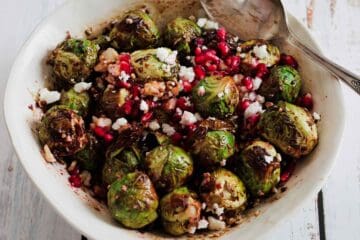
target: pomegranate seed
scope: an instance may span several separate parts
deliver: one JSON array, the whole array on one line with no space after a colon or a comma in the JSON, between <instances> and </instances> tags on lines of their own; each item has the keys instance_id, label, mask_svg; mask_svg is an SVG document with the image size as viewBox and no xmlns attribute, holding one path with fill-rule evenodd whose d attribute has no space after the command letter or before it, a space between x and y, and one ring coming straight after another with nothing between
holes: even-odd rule
<instances>
[{"instance_id":1,"label":"pomegranate seed","mask_svg":"<svg viewBox=\"0 0 360 240\"><path fill-rule=\"evenodd\" d=\"M195 132L196 128L197 130L197 125L195 124L189 124L191 125L187 125L187 130L191 133Z\"/></svg>"},{"instance_id":2,"label":"pomegranate seed","mask_svg":"<svg viewBox=\"0 0 360 240\"><path fill-rule=\"evenodd\" d=\"M196 64L203 64L206 60L206 56L202 54L200 55L195 56L195 60L194 58Z\"/></svg>"},{"instance_id":3,"label":"pomegranate seed","mask_svg":"<svg viewBox=\"0 0 360 240\"><path fill-rule=\"evenodd\" d=\"M216 71L218 67L216 64L211 64L206 66L207 71L212 72Z\"/></svg>"},{"instance_id":4,"label":"pomegranate seed","mask_svg":"<svg viewBox=\"0 0 360 240\"><path fill-rule=\"evenodd\" d=\"M296 163L295 161L291 161L293 162L289 162L288 164L282 172L280 176L280 181L282 184L287 182L289 180L295 169Z\"/></svg>"},{"instance_id":5,"label":"pomegranate seed","mask_svg":"<svg viewBox=\"0 0 360 240\"><path fill-rule=\"evenodd\" d=\"M78 175L71 175L68 180L69 180L70 183L72 187L78 188L81 187L81 179L80 175L76 174Z\"/></svg>"},{"instance_id":6,"label":"pomegranate seed","mask_svg":"<svg viewBox=\"0 0 360 240\"><path fill-rule=\"evenodd\" d=\"M179 97L181 98L178 98L176 103L176 107L178 107L182 110L185 110L187 107L187 100L183 97Z\"/></svg>"},{"instance_id":7,"label":"pomegranate seed","mask_svg":"<svg viewBox=\"0 0 360 240\"><path fill-rule=\"evenodd\" d=\"M121 71L123 71L128 74L131 74L131 67L129 63L130 62L125 61L121 61L120 63L120 67Z\"/></svg>"},{"instance_id":8,"label":"pomegranate seed","mask_svg":"<svg viewBox=\"0 0 360 240\"><path fill-rule=\"evenodd\" d=\"M225 41L226 39L226 32L225 28L222 27L218 29L217 32L217 36L220 41Z\"/></svg>"},{"instance_id":9,"label":"pomegranate seed","mask_svg":"<svg viewBox=\"0 0 360 240\"><path fill-rule=\"evenodd\" d=\"M186 93L191 92L192 88L193 88L192 84L188 81L187 80L183 80L182 84L183 86L183 91Z\"/></svg>"},{"instance_id":10,"label":"pomegranate seed","mask_svg":"<svg viewBox=\"0 0 360 240\"><path fill-rule=\"evenodd\" d=\"M195 41L195 45L198 46L202 46L203 45L205 40L202 38L196 38Z\"/></svg>"},{"instance_id":11,"label":"pomegranate seed","mask_svg":"<svg viewBox=\"0 0 360 240\"><path fill-rule=\"evenodd\" d=\"M222 56L227 56L229 53L230 49L226 42L222 41L224 42L217 43L219 44L217 46L220 51Z\"/></svg>"},{"instance_id":12,"label":"pomegranate seed","mask_svg":"<svg viewBox=\"0 0 360 240\"><path fill-rule=\"evenodd\" d=\"M216 55L216 51L214 50L207 50L205 53L205 61L212 61L218 63L220 62L220 60L218 56Z\"/></svg>"},{"instance_id":13,"label":"pomegranate seed","mask_svg":"<svg viewBox=\"0 0 360 240\"><path fill-rule=\"evenodd\" d=\"M153 113L152 112L148 112L144 114L141 119L142 122L145 123L151 120L151 119L153 115Z\"/></svg>"},{"instance_id":14,"label":"pomegranate seed","mask_svg":"<svg viewBox=\"0 0 360 240\"><path fill-rule=\"evenodd\" d=\"M196 47L194 52L196 56L201 54L202 52L202 51L200 47Z\"/></svg>"},{"instance_id":15,"label":"pomegranate seed","mask_svg":"<svg viewBox=\"0 0 360 240\"><path fill-rule=\"evenodd\" d=\"M147 100L146 102L151 110L151 108L153 108L157 107L158 104L155 102L151 100Z\"/></svg>"},{"instance_id":16,"label":"pomegranate seed","mask_svg":"<svg viewBox=\"0 0 360 240\"><path fill-rule=\"evenodd\" d=\"M206 74L204 68L201 66L198 65L194 67L194 71L197 78L197 79L202 80L204 77L205 79Z\"/></svg>"},{"instance_id":17,"label":"pomegranate seed","mask_svg":"<svg viewBox=\"0 0 360 240\"><path fill-rule=\"evenodd\" d=\"M127 100L122 107L124 112L126 115L130 115L132 111L133 101L129 100Z\"/></svg>"},{"instance_id":18,"label":"pomegranate seed","mask_svg":"<svg viewBox=\"0 0 360 240\"><path fill-rule=\"evenodd\" d=\"M255 126L258 122L260 119L260 114L255 114L250 116L245 120L251 125L249 126Z\"/></svg>"},{"instance_id":19,"label":"pomegranate seed","mask_svg":"<svg viewBox=\"0 0 360 240\"><path fill-rule=\"evenodd\" d=\"M183 136L179 133L177 132L175 132L171 137L172 141L175 143L177 143L181 141Z\"/></svg>"},{"instance_id":20,"label":"pomegranate seed","mask_svg":"<svg viewBox=\"0 0 360 240\"><path fill-rule=\"evenodd\" d=\"M129 89L131 86L132 85L128 82L126 82L121 80L117 82L116 85L120 88L124 88Z\"/></svg>"},{"instance_id":21,"label":"pomegranate seed","mask_svg":"<svg viewBox=\"0 0 360 240\"><path fill-rule=\"evenodd\" d=\"M239 56L229 56L225 61L228 67L229 66L231 70L232 71L237 71L240 65L240 62L241 60Z\"/></svg>"},{"instance_id":22,"label":"pomegranate seed","mask_svg":"<svg viewBox=\"0 0 360 240\"><path fill-rule=\"evenodd\" d=\"M243 85L245 86L247 90L252 90L253 86L253 83L251 77L248 76L246 77L242 80Z\"/></svg>"},{"instance_id":23,"label":"pomegranate seed","mask_svg":"<svg viewBox=\"0 0 360 240\"><path fill-rule=\"evenodd\" d=\"M247 100L243 100L240 104L240 108L243 112L244 111L249 107L250 103L250 101L246 99Z\"/></svg>"},{"instance_id":24,"label":"pomegranate seed","mask_svg":"<svg viewBox=\"0 0 360 240\"><path fill-rule=\"evenodd\" d=\"M290 66L294 68L298 68L298 64L294 57L290 55L282 54L281 53L280 60L280 64L285 65L286 65Z\"/></svg>"},{"instance_id":25,"label":"pomegranate seed","mask_svg":"<svg viewBox=\"0 0 360 240\"><path fill-rule=\"evenodd\" d=\"M257 77L262 78L270 73L269 72L269 71L266 65L267 64L261 63L257 65L256 70L256 75Z\"/></svg>"},{"instance_id":26,"label":"pomegranate seed","mask_svg":"<svg viewBox=\"0 0 360 240\"><path fill-rule=\"evenodd\" d=\"M104 138L105 142L110 143L113 139L113 135L109 133L105 134Z\"/></svg>"},{"instance_id":27,"label":"pomegranate seed","mask_svg":"<svg viewBox=\"0 0 360 240\"><path fill-rule=\"evenodd\" d=\"M136 85L133 85L131 92L132 93L132 97L135 98L140 96L140 86Z\"/></svg>"},{"instance_id":28,"label":"pomegranate seed","mask_svg":"<svg viewBox=\"0 0 360 240\"><path fill-rule=\"evenodd\" d=\"M119 61L123 61L128 62L130 61L130 54L126 53L123 53L119 55Z\"/></svg>"},{"instance_id":29,"label":"pomegranate seed","mask_svg":"<svg viewBox=\"0 0 360 240\"><path fill-rule=\"evenodd\" d=\"M105 129L100 127L96 126L93 130L96 136L101 137L103 137L106 133Z\"/></svg>"},{"instance_id":30,"label":"pomegranate seed","mask_svg":"<svg viewBox=\"0 0 360 240\"><path fill-rule=\"evenodd\" d=\"M313 99L311 94L310 93L306 93L305 95L301 97L299 101L299 105L302 105L300 106L305 107L310 110L313 108Z\"/></svg>"}]
</instances>

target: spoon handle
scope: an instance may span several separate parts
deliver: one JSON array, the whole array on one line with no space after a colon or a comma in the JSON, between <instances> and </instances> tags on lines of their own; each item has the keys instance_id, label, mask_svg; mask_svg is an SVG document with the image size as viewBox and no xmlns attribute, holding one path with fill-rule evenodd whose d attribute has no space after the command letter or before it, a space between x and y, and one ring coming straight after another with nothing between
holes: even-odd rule
<instances>
[{"instance_id":1,"label":"spoon handle","mask_svg":"<svg viewBox=\"0 0 360 240\"><path fill-rule=\"evenodd\" d=\"M287 40L291 43L298 47L306 54L316 62L318 63L327 69L336 76L344 81L360 95L360 76L353 73L347 70L321 54L317 53L306 46L298 40L294 34L290 34Z\"/></svg>"}]
</instances>

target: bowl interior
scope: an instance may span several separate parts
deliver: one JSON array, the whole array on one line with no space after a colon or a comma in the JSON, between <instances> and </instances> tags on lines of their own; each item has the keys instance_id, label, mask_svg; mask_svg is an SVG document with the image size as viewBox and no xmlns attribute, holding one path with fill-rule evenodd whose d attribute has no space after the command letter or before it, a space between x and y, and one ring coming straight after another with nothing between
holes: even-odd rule
<instances>
[{"instance_id":1,"label":"bowl interior","mask_svg":"<svg viewBox=\"0 0 360 240\"><path fill-rule=\"evenodd\" d=\"M140 238L154 236L124 229L111 219L105 207L81 190L71 188L67 180L68 176L62 164L48 164L43 160L37 140L31 129L33 115L28 106L34 102L33 97L37 90L43 87L48 72L45 66L45 58L50 50L64 39L66 31L70 31L72 35L81 37L86 27L95 26L119 14L124 10L144 3L144 1L116 0L78 0L69 1L41 24L32 35L21 51L13 67L7 86L4 109L7 124L13 144L20 160L32 180L57 211L72 225L87 236L96 239L117 239L120 235L123 239ZM312 92L315 100L315 111L321 114L323 120L319 123L320 141L314 152L299 164L294 175L287 185L288 189L277 201L269 201L258 208L261 214L257 217L249 217L240 225L224 233L223 237L229 239L238 239L237 235L244 239L255 239L267 232L277 223L284 219L306 199L315 195L320 189L328 175L334 163L341 140L344 123L343 101L339 82L330 74L315 65L296 48L285 43L281 43L281 48L296 57L301 67L300 70L305 82L304 90ZM171 0L151 0L146 3L160 25L177 15L187 16L201 14L199 2L195 0L185 0L181 1ZM305 43L316 46L310 35L306 31L295 19L290 16L289 20L292 27Z\"/></svg>"}]
</instances>

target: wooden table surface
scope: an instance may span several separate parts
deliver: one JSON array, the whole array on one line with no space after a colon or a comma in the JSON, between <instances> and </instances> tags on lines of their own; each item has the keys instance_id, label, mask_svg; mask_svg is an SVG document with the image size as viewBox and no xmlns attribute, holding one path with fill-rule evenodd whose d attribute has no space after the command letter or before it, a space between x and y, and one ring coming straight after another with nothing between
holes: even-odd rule
<instances>
[{"instance_id":1,"label":"wooden table surface","mask_svg":"<svg viewBox=\"0 0 360 240\"><path fill-rule=\"evenodd\" d=\"M293 217L276 227L265 239L319 240L337 240L341 239L352 240L360 240L360 106L360 98L343 83L346 107L346 125L344 139L335 169L321 192L312 201L305 203L302 209L293 215ZM16 157L9 140L4 121L1 103L0 133L1 137L0 152L0 240L10 240L31 239L42 240L53 239L79 240L83 237L62 219L45 200L27 176ZM350 69L360 74L360 0L284 0L286 8L302 22L308 28L322 47L325 54ZM2 102L5 86L11 66L19 49L36 25L47 15L65 0L0 0L1 4L0 13L0 80L1 88L0 97Z\"/></svg>"}]
</instances>

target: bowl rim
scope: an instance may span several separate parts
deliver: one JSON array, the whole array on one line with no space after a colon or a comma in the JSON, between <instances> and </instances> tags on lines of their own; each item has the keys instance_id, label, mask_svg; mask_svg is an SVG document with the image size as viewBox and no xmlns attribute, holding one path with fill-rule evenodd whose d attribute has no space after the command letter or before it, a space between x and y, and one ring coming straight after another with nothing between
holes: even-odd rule
<instances>
[{"instance_id":1,"label":"bowl rim","mask_svg":"<svg viewBox=\"0 0 360 240\"><path fill-rule=\"evenodd\" d=\"M11 142L17 157L30 179L35 185L39 191L62 218L66 220L72 227L89 238L96 239L100 236L93 231L84 230L80 224L79 224L68 215L66 215L61 206L54 201L52 194L41 186L41 178L32 173L30 166L27 165L21 153L21 146L17 145L16 140L18 136L12 128L11 119L9 112L11 109L11 101L10 97L11 93L9 90L13 84L11 80L17 74L17 70L20 66L21 60L24 56L25 50L29 47L33 40L45 25L60 12L67 8L73 2L69 0L66 0L45 17L41 21L35 28L19 50L13 63L6 85L3 104L3 112L7 130L9 134ZM274 226L277 226L294 214L295 212L319 192L327 180L335 165L340 152L341 145L343 144L343 138L346 118L344 104L344 96L342 86L339 79L335 75L333 80L336 80L338 87L339 100L338 104L339 114L344 117L340 119L338 128L340 128L339 132L341 137L339 140L339 145L335 151L334 159L329 166L329 170L324 175L312 189L307 191L305 196L302 197L301 203L291 208L283 218L275 223ZM289 12L286 10L287 18L291 19L291 21L300 26L301 30L312 43L314 49L322 53L322 50L312 34L304 25ZM258 232L257 240L266 235L273 230L268 228L268 230ZM226 238L228 234L223 237Z\"/></svg>"}]
</instances>

